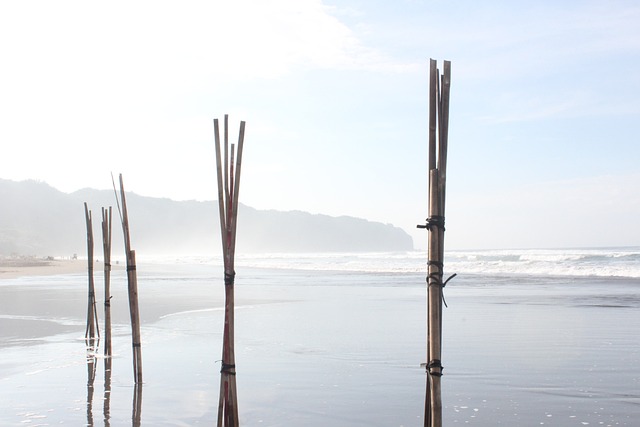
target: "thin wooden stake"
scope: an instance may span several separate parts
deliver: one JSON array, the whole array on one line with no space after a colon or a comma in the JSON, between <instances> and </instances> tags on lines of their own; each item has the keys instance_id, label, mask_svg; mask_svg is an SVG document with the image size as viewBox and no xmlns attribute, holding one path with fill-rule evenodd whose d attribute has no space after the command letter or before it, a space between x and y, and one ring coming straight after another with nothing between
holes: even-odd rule
<instances>
[{"instance_id":1,"label":"thin wooden stake","mask_svg":"<svg viewBox=\"0 0 640 427\"><path fill-rule=\"evenodd\" d=\"M105 323L105 344L104 355L108 357L112 355L111 330L111 301L110 286L111 264L112 221L112 209L110 206L109 209L102 208L102 229L103 247L104 269L104 301Z\"/></svg>"},{"instance_id":2,"label":"thin wooden stake","mask_svg":"<svg viewBox=\"0 0 640 427\"><path fill-rule=\"evenodd\" d=\"M440 178L439 186L441 213L445 211L447 165L448 143L449 109L451 69L451 61L444 61L442 80L442 89L440 110L440 119L438 159L438 167Z\"/></svg>"},{"instance_id":3,"label":"thin wooden stake","mask_svg":"<svg viewBox=\"0 0 640 427\"><path fill-rule=\"evenodd\" d=\"M430 63L430 75L429 98L429 140L428 144L429 150L429 164L428 168L431 170L436 168L436 160L437 156L436 152L437 146L436 142L437 122L437 61L431 58Z\"/></svg>"},{"instance_id":4,"label":"thin wooden stake","mask_svg":"<svg viewBox=\"0 0 640 427\"><path fill-rule=\"evenodd\" d=\"M118 207L121 208L121 218L124 237L127 271L128 287L129 303L132 333L132 343L133 363L134 379L136 384L142 383L142 366L141 343L139 312L138 296L136 262L135 251L131 249L128 215L122 173L119 177L120 183L120 196L121 202Z\"/></svg>"},{"instance_id":5,"label":"thin wooden stake","mask_svg":"<svg viewBox=\"0 0 640 427\"><path fill-rule=\"evenodd\" d=\"M91 345L93 345L93 341L96 337L96 334L99 338L99 330L97 312L95 293L94 274L94 262L93 258L94 248L92 218L91 212L88 208L86 201L84 205L87 234L87 245L88 267L88 298L87 321L85 336L88 340L91 340Z\"/></svg>"}]
</instances>

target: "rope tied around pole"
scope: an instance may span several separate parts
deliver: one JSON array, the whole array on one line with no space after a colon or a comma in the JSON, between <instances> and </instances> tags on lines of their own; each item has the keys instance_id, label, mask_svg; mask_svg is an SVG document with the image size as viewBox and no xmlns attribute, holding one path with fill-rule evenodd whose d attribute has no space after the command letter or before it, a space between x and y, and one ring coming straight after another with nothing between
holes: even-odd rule
<instances>
[{"instance_id":1,"label":"rope tied around pole","mask_svg":"<svg viewBox=\"0 0 640 427\"><path fill-rule=\"evenodd\" d=\"M426 366L426 370L429 375L434 376L441 377L443 374L443 367L440 360L436 359L432 359ZM433 367L439 369L439 371L432 371Z\"/></svg>"},{"instance_id":2,"label":"rope tied around pole","mask_svg":"<svg viewBox=\"0 0 640 427\"><path fill-rule=\"evenodd\" d=\"M432 230L434 227L443 231L445 231L445 217L440 215L433 215L435 216L428 217L426 220L426 225L417 225L417 228L423 229Z\"/></svg>"},{"instance_id":3,"label":"rope tied around pole","mask_svg":"<svg viewBox=\"0 0 640 427\"><path fill-rule=\"evenodd\" d=\"M430 230L434 227L443 230L441 231L445 231L445 216L435 215L428 218L427 219L426 227L429 231Z\"/></svg>"},{"instance_id":4,"label":"rope tied around pole","mask_svg":"<svg viewBox=\"0 0 640 427\"><path fill-rule=\"evenodd\" d=\"M231 273L224 272L224 282L225 286L234 286L235 275L235 271Z\"/></svg>"},{"instance_id":5,"label":"rope tied around pole","mask_svg":"<svg viewBox=\"0 0 640 427\"><path fill-rule=\"evenodd\" d=\"M235 368L235 364L227 364L223 362L222 363L220 372L224 374L232 375L236 375Z\"/></svg>"},{"instance_id":6,"label":"rope tied around pole","mask_svg":"<svg viewBox=\"0 0 640 427\"><path fill-rule=\"evenodd\" d=\"M428 275L426 281L427 281L428 287L433 286L439 286L443 289L447 284L450 280L457 276L457 272L448 277L444 282L442 281L443 273L443 262L437 261L428 261L427 264L428 266L433 265L437 266L439 270L431 273ZM444 295L444 291L442 291L441 294L442 301L445 307L448 308Z\"/></svg>"}]
</instances>

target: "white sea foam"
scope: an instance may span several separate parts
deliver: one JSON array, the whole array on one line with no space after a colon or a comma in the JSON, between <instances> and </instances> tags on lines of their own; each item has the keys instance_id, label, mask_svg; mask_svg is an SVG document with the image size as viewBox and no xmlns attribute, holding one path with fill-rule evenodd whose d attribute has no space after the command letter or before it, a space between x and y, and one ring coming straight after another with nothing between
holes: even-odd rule
<instances>
[{"instance_id":1,"label":"white sea foam","mask_svg":"<svg viewBox=\"0 0 640 427\"><path fill-rule=\"evenodd\" d=\"M498 275L513 274L533 275L537 276L616 277L640 278L640 247L626 247L628 248L565 249L481 250L459 251L449 251L445 253L445 271L451 273L482 274ZM427 256L426 250L403 252L333 253L315 253L297 254L285 253L241 254L236 256L236 267L242 267L321 271L367 272L374 273L422 273L426 272ZM203 264L222 267L222 256L199 256L165 257L154 261L176 264Z\"/></svg>"}]
</instances>

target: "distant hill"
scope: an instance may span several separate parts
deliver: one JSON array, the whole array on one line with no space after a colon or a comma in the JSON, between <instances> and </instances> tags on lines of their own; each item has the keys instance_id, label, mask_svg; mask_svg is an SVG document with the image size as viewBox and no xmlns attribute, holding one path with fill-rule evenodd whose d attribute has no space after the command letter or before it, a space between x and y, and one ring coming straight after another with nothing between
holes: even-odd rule
<instances>
[{"instance_id":1,"label":"distant hill","mask_svg":"<svg viewBox=\"0 0 640 427\"><path fill-rule=\"evenodd\" d=\"M0 179L0 255L41 255L66 256L74 254L86 255L86 232L83 203L87 202L92 212L96 255L101 253L101 207L113 206L113 251L122 250L122 233L113 191L85 189L69 194L60 191L43 182L31 181L18 182ZM401 251L414 249L412 239L406 232L394 226L346 216L338 217L311 214L299 211L258 210L241 204L239 208L237 247L237 253L266 252L306 252ZM138 253L159 254L183 254L216 253L221 252L217 202L175 201L169 199L146 197L127 192L132 246Z\"/></svg>"}]
</instances>

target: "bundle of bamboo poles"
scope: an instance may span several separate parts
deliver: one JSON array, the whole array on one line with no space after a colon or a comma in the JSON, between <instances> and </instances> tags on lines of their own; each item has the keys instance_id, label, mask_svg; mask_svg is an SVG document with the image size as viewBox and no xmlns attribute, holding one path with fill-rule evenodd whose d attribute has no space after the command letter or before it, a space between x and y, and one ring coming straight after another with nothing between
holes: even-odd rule
<instances>
[{"instance_id":1,"label":"bundle of bamboo poles","mask_svg":"<svg viewBox=\"0 0 640 427\"><path fill-rule=\"evenodd\" d=\"M441 359L442 349L442 316L443 288L447 282L443 281L444 263L444 249L446 174L451 66L450 61L444 61L443 74L439 72L436 60L430 59L429 121L429 203L427 224L419 227L428 229L427 296L427 381L425 403L425 427L442 427L441 379L443 370Z\"/></svg>"},{"instance_id":2,"label":"bundle of bamboo poles","mask_svg":"<svg viewBox=\"0 0 640 427\"><path fill-rule=\"evenodd\" d=\"M94 244L93 237L92 216L90 211L86 202L84 204L87 233L87 248L88 270L88 299L87 322L85 336L86 341L87 339L87 346L94 346L94 341L99 335L98 317L96 303L94 277L93 262Z\"/></svg>"},{"instance_id":3,"label":"bundle of bamboo poles","mask_svg":"<svg viewBox=\"0 0 640 427\"><path fill-rule=\"evenodd\" d=\"M214 127L217 173L219 212L224 263L225 303L225 313L222 356L221 379L218 413L218 427L235 427L239 425L237 400L234 340L234 282L235 276L234 263L239 189L245 122L241 121L240 126L237 153L234 164L235 146L231 144L231 151L229 156L228 129L228 115L224 115L224 165L221 158L220 136L218 119L214 119Z\"/></svg>"}]
</instances>

